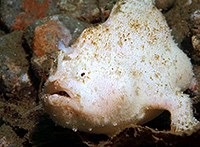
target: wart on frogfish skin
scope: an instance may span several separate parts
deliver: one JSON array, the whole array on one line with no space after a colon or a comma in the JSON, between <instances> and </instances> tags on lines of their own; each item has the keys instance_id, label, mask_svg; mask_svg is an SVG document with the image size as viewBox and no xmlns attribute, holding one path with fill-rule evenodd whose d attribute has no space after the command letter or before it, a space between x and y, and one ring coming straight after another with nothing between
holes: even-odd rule
<instances>
[{"instance_id":1,"label":"wart on frogfish skin","mask_svg":"<svg viewBox=\"0 0 200 147\"><path fill-rule=\"evenodd\" d=\"M44 105L47 112L55 122L62 126L77 130L93 133L101 133L111 135L131 126L133 124L143 124L158 116L164 110L168 110L171 114L171 132L178 133L194 132L199 125L199 121L193 116L192 105L192 100L182 92L194 84L192 66L189 58L176 45L170 33L170 30L160 11L154 7L154 0L119 0L114 7L107 21L95 27L89 28L83 31L79 38L69 47L74 50L71 53L60 51L58 58L58 64L56 72L51 74L45 85ZM139 24L146 23L136 28L131 26L129 22L136 22ZM68 56L70 60L65 60L63 56ZM129 36L127 40L121 39L125 36ZM152 39L149 35L150 34L157 39ZM58 94L61 92L66 93L66 95ZM84 75L81 67L84 67ZM158 31L151 31L156 29ZM77 94L79 97L77 101ZM58 83L58 85L53 84Z\"/></svg>"}]
</instances>

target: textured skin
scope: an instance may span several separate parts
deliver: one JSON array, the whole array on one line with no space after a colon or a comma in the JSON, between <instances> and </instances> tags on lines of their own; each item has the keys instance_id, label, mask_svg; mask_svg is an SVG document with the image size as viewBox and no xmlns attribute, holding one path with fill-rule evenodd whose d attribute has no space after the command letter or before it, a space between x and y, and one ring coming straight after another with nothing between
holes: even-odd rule
<instances>
[{"instance_id":1,"label":"textured skin","mask_svg":"<svg viewBox=\"0 0 200 147\"><path fill-rule=\"evenodd\" d=\"M152 1L148 0L120 0L114 7L107 21L95 27L85 29L75 43L68 49L74 52L69 54L61 52L58 58L58 66L56 71L49 78L46 84L46 94L44 97L44 104L47 111L54 120L62 126L83 131L97 133L112 134L134 124L141 124L157 116L161 110L168 110L171 114L171 130L174 132L184 132L188 130L192 130L198 125L198 121L193 117L190 98L181 92L189 87L193 76L192 66L189 59L177 46L174 42L166 22L160 11L154 6Z\"/></svg>"}]
</instances>

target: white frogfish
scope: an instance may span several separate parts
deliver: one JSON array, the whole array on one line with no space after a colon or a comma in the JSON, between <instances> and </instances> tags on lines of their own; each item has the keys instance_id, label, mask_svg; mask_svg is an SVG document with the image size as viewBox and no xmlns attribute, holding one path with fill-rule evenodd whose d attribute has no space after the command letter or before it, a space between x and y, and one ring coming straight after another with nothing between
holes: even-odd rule
<instances>
[{"instance_id":1,"label":"white frogfish","mask_svg":"<svg viewBox=\"0 0 200 147\"><path fill-rule=\"evenodd\" d=\"M199 121L193 116L192 105L192 101L187 94L182 92L190 87L194 75L190 60L184 52L179 49L174 41L169 28L163 15L154 5L154 0L119 0L113 8L109 17L104 23L85 29L76 41L68 47L69 52L60 51L58 58L57 69L51 73L45 85L45 95L43 96L44 106L47 112L56 123L64 127L82 131L100 134L101 133L109 135L113 134L133 125L139 125L149 121L157 116L164 110L168 110L171 114L171 132L180 133L194 130L195 127L199 125Z\"/></svg>"}]
</instances>

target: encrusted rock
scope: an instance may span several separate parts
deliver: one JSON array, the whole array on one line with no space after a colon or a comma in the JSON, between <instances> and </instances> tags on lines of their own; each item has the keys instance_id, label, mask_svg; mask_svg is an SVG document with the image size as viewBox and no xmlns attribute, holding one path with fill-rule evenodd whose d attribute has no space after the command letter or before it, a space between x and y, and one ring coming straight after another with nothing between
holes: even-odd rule
<instances>
[{"instance_id":1,"label":"encrusted rock","mask_svg":"<svg viewBox=\"0 0 200 147\"><path fill-rule=\"evenodd\" d=\"M24 97L28 97L32 94L33 90L33 86L30 79L29 74L29 64L27 59L27 55L24 50L22 46L22 36L23 32L19 31L17 31L10 34L2 36L0 39L0 82L1 84L0 91L5 94L6 97L17 97L19 98L23 96Z\"/></svg>"},{"instance_id":2,"label":"encrusted rock","mask_svg":"<svg viewBox=\"0 0 200 147\"><path fill-rule=\"evenodd\" d=\"M34 70L38 76L39 79L43 79L45 80L49 73L49 70L53 65L55 61L56 63L55 56L57 52L58 51L64 47L66 47L77 38L84 29L89 26L88 24L68 16L60 15L54 15L56 16L47 17L41 20L37 21L26 29L25 37L27 41L29 46L33 53L32 62L34 69Z\"/></svg>"},{"instance_id":3,"label":"encrusted rock","mask_svg":"<svg viewBox=\"0 0 200 147\"><path fill-rule=\"evenodd\" d=\"M198 54L200 54L200 34L192 36L192 43L193 47Z\"/></svg>"},{"instance_id":4,"label":"encrusted rock","mask_svg":"<svg viewBox=\"0 0 200 147\"><path fill-rule=\"evenodd\" d=\"M200 9L199 0L194 0L190 1L186 0L176 0L173 5L173 9L171 9L165 13L164 14L166 18L168 24L172 30L172 36L173 34L175 41L179 44L177 45L181 46L181 44L184 40L184 39L190 35L190 18L193 13L197 10Z\"/></svg>"},{"instance_id":5,"label":"encrusted rock","mask_svg":"<svg viewBox=\"0 0 200 147\"><path fill-rule=\"evenodd\" d=\"M200 60L200 9L199 9L195 11L191 14L190 18L191 26L191 41L193 49L193 59L197 62L199 62Z\"/></svg>"},{"instance_id":6,"label":"encrusted rock","mask_svg":"<svg viewBox=\"0 0 200 147\"><path fill-rule=\"evenodd\" d=\"M155 3L156 1L156 5L158 9L161 9L166 11L166 10L170 9L173 5L175 1L176 0L156 0Z\"/></svg>"},{"instance_id":7,"label":"encrusted rock","mask_svg":"<svg viewBox=\"0 0 200 147\"><path fill-rule=\"evenodd\" d=\"M191 15L190 19L192 23L192 32L194 35L199 34L200 34L200 9L198 10L197 10Z\"/></svg>"},{"instance_id":8,"label":"encrusted rock","mask_svg":"<svg viewBox=\"0 0 200 147\"><path fill-rule=\"evenodd\" d=\"M0 11L0 15L2 20L5 24L10 30L23 30L27 28L30 25L39 19L57 14L60 14L69 15L75 18L82 18L87 21L92 22L97 19L101 18L101 8L103 9L107 6L107 2L112 3L108 0L102 0L98 2L98 0L55 0L57 1L49 0L3 0L2 2L1 0ZM108 15L107 10L105 13L106 17ZM115 1L117 0L112 0Z\"/></svg>"},{"instance_id":9,"label":"encrusted rock","mask_svg":"<svg viewBox=\"0 0 200 147\"><path fill-rule=\"evenodd\" d=\"M6 34L4 33L6 32L4 32L0 30L0 37Z\"/></svg>"},{"instance_id":10,"label":"encrusted rock","mask_svg":"<svg viewBox=\"0 0 200 147\"><path fill-rule=\"evenodd\" d=\"M35 21L44 17L47 16L51 15L58 12L56 11L58 11L56 7L55 1L49 0L39 0L41 1L35 0L8 0L4 1L1 1L0 11L3 22L5 23L8 28L16 30L22 30Z\"/></svg>"}]
</instances>

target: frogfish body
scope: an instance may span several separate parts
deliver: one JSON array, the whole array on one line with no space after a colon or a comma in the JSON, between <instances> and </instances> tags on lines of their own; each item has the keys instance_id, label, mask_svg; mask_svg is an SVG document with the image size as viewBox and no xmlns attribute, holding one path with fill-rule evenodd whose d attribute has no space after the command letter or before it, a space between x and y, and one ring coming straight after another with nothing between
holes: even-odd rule
<instances>
[{"instance_id":1,"label":"frogfish body","mask_svg":"<svg viewBox=\"0 0 200 147\"><path fill-rule=\"evenodd\" d=\"M134 124L142 124L154 118L164 110L168 110L171 114L171 131L176 132L183 132L194 129L199 123L193 116L192 106L192 102L188 95L182 93L191 85L193 75L192 66L189 58L178 48L171 35L170 30L163 15L154 5L154 1L150 0L119 0L115 5L108 19L103 23L96 26L85 29L80 36L70 47L66 48L68 52L59 51L58 62L56 71L51 73L45 85L45 90L46 94L43 98L45 108L55 122L64 127L95 133L112 134L129 127Z\"/></svg>"}]
</instances>

